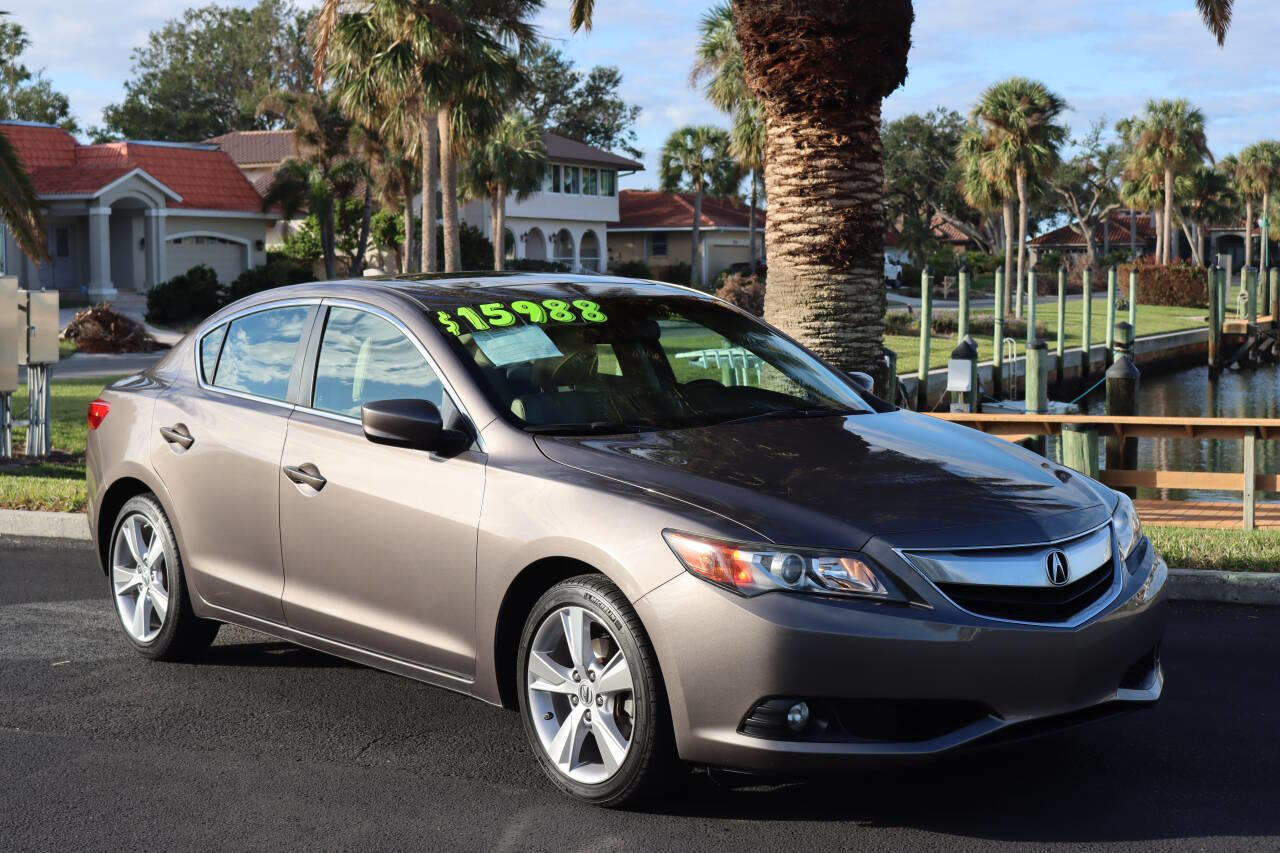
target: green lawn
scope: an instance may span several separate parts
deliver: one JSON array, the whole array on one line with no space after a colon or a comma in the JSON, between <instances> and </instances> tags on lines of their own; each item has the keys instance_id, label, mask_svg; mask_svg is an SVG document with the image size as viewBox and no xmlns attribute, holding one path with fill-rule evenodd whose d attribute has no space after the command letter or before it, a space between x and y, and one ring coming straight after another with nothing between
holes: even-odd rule
<instances>
[{"instance_id":1,"label":"green lawn","mask_svg":"<svg viewBox=\"0 0 1280 853\"><path fill-rule=\"evenodd\" d=\"M86 504L84 456L87 436L87 406L114 377L79 380L54 381L51 388L52 408L51 442L54 456L49 462L38 464L0 463L0 508L81 512ZM27 388L23 386L12 395L15 419L25 419L27 410ZM19 451L24 447L26 429L14 429L14 450Z\"/></svg>"},{"instance_id":2,"label":"green lawn","mask_svg":"<svg viewBox=\"0 0 1280 853\"><path fill-rule=\"evenodd\" d=\"M1139 305L1136 333L1142 336L1206 326L1206 310L1200 308ZM885 345L898 353L898 373L915 375L919 361L919 336L885 335ZM1057 302L1043 298L1037 305L1037 326L1047 330L1046 342L1052 354L1056 349ZM1081 302L1068 302L1065 327L1065 344L1068 349L1080 346L1082 338L1083 311ZM956 337L932 335L930 342L930 368L945 367L951 352L958 343ZM1093 299L1091 337L1094 344L1106 343L1106 297ZM993 343L991 336L978 337L980 362L992 359ZM1126 309L1117 313L1117 320L1128 320ZM974 311L975 316L982 314L991 315L991 310ZM1018 350L1021 356L1025 350L1020 339ZM938 310L934 316L945 312Z\"/></svg>"},{"instance_id":3,"label":"green lawn","mask_svg":"<svg viewBox=\"0 0 1280 853\"><path fill-rule=\"evenodd\" d=\"M1280 531L1258 530L1247 532L1242 530L1159 527L1148 526L1144 530L1170 566L1176 568L1271 572L1280 571Z\"/></svg>"}]
</instances>

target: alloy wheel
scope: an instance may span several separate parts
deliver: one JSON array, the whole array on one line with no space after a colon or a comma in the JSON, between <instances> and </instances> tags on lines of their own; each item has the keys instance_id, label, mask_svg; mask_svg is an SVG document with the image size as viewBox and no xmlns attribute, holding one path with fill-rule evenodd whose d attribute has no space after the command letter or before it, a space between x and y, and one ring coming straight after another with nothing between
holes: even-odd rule
<instances>
[{"instance_id":1,"label":"alloy wheel","mask_svg":"<svg viewBox=\"0 0 1280 853\"><path fill-rule=\"evenodd\" d=\"M137 643L152 643L163 628L169 608L170 597L163 540L151 519L141 513L133 513L126 517L118 527L112 547L112 586L118 613L125 630Z\"/></svg>"},{"instance_id":2,"label":"alloy wheel","mask_svg":"<svg viewBox=\"0 0 1280 853\"><path fill-rule=\"evenodd\" d=\"M564 606L550 613L537 628L528 657L526 676L530 714L542 748L561 773L580 784L598 784L613 778L625 760L631 746L634 722L634 685L630 666L613 632L591 612L579 606Z\"/></svg>"}]
</instances>

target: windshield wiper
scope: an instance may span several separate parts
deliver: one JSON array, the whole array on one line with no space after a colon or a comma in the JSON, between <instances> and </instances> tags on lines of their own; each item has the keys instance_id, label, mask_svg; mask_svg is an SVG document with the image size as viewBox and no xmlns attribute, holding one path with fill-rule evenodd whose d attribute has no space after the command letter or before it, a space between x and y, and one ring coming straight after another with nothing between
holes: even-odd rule
<instances>
[{"instance_id":1,"label":"windshield wiper","mask_svg":"<svg viewBox=\"0 0 1280 853\"><path fill-rule=\"evenodd\" d=\"M813 408L811 409L776 409L714 422L713 425L738 424L763 420L839 416L847 416L861 413L860 411L823 408Z\"/></svg>"},{"instance_id":2,"label":"windshield wiper","mask_svg":"<svg viewBox=\"0 0 1280 853\"><path fill-rule=\"evenodd\" d=\"M636 424L613 421L595 421L589 422L525 425L525 432L542 435L593 435L636 433L656 430L657 426Z\"/></svg>"}]
</instances>

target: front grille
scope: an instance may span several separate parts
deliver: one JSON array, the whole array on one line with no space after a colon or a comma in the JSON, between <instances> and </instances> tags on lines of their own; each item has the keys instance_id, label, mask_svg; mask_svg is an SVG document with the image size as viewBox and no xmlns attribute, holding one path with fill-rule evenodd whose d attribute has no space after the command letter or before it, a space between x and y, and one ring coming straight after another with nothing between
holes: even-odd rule
<instances>
[{"instance_id":1,"label":"front grille","mask_svg":"<svg viewBox=\"0 0 1280 853\"><path fill-rule=\"evenodd\" d=\"M1028 622L1049 623L1065 622L1099 601L1111 587L1114 577L1114 562L1109 560L1098 569L1071 583L1060 587L1037 587L939 583L938 588L960 607L974 614L996 618Z\"/></svg>"}]
</instances>

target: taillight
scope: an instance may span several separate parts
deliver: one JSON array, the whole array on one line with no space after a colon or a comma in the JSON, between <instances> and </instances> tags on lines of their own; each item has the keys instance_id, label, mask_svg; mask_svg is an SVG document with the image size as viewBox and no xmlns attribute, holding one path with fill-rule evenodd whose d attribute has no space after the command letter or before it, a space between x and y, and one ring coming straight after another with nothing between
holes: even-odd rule
<instances>
[{"instance_id":1,"label":"taillight","mask_svg":"<svg viewBox=\"0 0 1280 853\"><path fill-rule=\"evenodd\" d=\"M105 419L109 412L110 408L109 403L99 398L90 403L88 411L88 425L91 430L96 430Z\"/></svg>"}]
</instances>

